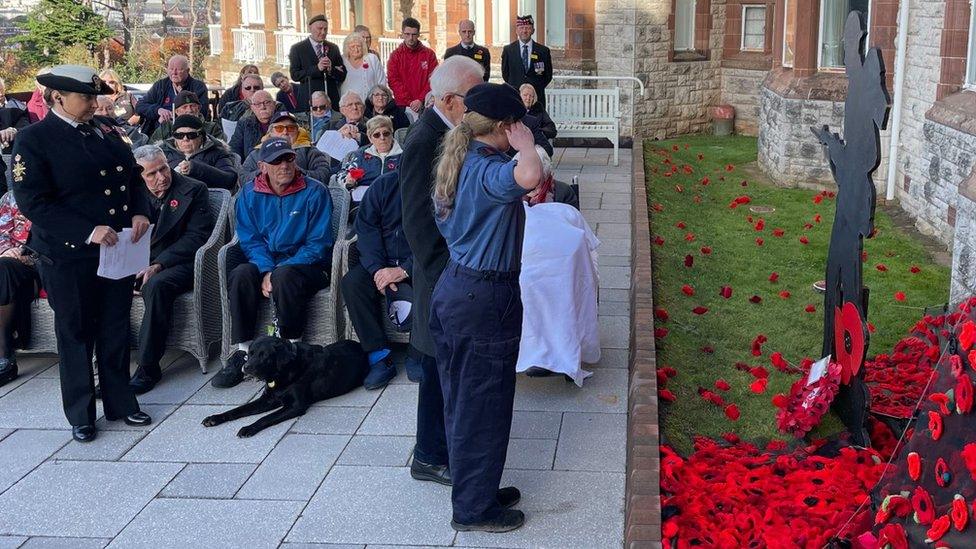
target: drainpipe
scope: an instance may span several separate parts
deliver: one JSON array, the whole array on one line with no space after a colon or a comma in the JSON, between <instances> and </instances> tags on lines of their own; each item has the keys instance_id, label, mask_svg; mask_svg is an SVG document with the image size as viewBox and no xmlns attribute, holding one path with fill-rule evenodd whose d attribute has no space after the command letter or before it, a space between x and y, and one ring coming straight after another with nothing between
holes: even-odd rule
<instances>
[{"instance_id":1,"label":"drainpipe","mask_svg":"<svg viewBox=\"0 0 976 549\"><path fill-rule=\"evenodd\" d=\"M898 32L896 48L894 94L887 177L886 200L893 200L895 196L900 130L903 103L907 44L909 17L909 0L899 0Z\"/></svg>"}]
</instances>

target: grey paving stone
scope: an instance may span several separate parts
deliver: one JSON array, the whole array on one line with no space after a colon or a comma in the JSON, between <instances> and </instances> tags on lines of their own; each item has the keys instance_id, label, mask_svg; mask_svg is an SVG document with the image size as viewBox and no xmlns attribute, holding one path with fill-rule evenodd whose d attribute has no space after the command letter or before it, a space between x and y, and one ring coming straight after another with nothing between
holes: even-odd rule
<instances>
[{"instance_id":1,"label":"grey paving stone","mask_svg":"<svg viewBox=\"0 0 976 549\"><path fill-rule=\"evenodd\" d=\"M306 414L298 418L291 429L292 432L301 433L324 434L354 434L359 427L369 411L369 408L361 407L347 407L317 406L309 409Z\"/></svg>"},{"instance_id":2,"label":"grey paving stone","mask_svg":"<svg viewBox=\"0 0 976 549\"><path fill-rule=\"evenodd\" d=\"M101 430L95 441L88 443L82 443L72 440L63 448L54 455L54 459L69 460L96 461L116 461L136 444L146 433L138 431L120 431Z\"/></svg>"},{"instance_id":3,"label":"grey paving stone","mask_svg":"<svg viewBox=\"0 0 976 549\"><path fill-rule=\"evenodd\" d=\"M278 546L301 511L303 502L189 499L158 499L151 502L125 529L111 544L110 548L184 549L188 547L198 547L211 549L224 548L273 548Z\"/></svg>"},{"instance_id":4,"label":"grey paving stone","mask_svg":"<svg viewBox=\"0 0 976 549\"><path fill-rule=\"evenodd\" d=\"M631 309L629 302L609 301L601 301L598 306L598 314L602 316L613 316L630 317Z\"/></svg>"},{"instance_id":5,"label":"grey paving stone","mask_svg":"<svg viewBox=\"0 0 976 549\"><path fill-rule=\"evenodd\" d=\"M330 407L372 407L381 395L382 391L378 390L368 391L361 387L353 391L338 397L315 403L313 407L325 406Z\"/></svg>"},{"instance_id":6,"label":"grey paving stone","mask_svg":"<svg viewBox=\"0 0 976 549\"><path fill-rule=\"evenodd\" d=\"M597 248L597 252L601 255L610 255L625 256L629 257L631 253L631 243L630 239L609 238L602 238L600 246ZM611 210L600 210L600 214L611 212Z\"/></svg>"},{"instance_id":7,"label":"grey paving stone","mask_svg":"<svg viewBox=\"0 0 976 549\"><path fill-rule=\"evenodd\" d=\"M29 539L27 537L19 536L0 536L0 549L16 549L18 548Z\"/></svg>"},{"instance_id":8,"label":"grey paving stone","mask_svg":"<svg viewBox=\"0 0 976 549\"><path fill-rule=\"evenodd\" d=\"M12 534L32 536L113 537L177 474L183 465L166 463L156 464L112 462L86 462L63 461L45 463L0 496L0 531Z\"/></svg>"},{"instance_id":9,"label":"grey paving stone","mask_svg":"<svg viewBox=\"0 0 976 549\"><path fill-rule=\"evenodd\" d=\"M544 439L519 439L511 438L509 444L505 469L522 469L545 470L552 469L553 459L556 449L557 441Z\"/></svg>"},{"instance_id":10,"label":"grey paving stone","mask_svg":"<svg viewBox=\"0 0 976 549\"><path fill-rule=\"evenodd\" d=\"M197 464L191 463L186 466L164 489L160 494L161 497L175 498L228 499L233 497L256 469L256 464L236 464L214 463Z\"/></svg>"},{"instance_id":11,"label":"grey paving stone","mask_svg":"<svg viewBox=\"0 0 976 549\"><path fill-rule=\"evenodd\" d=\"M613 204L618 204L630 207L632 202L632 197L629 188L628 191L619 193L615 192L605 192L603 195L602 204L606 205ZM612 183L610 174L608 175L605 184L608 185ZM623 225L627 228L627 232L625 236L629 235L630 224Z\"/></svg>"},{"instance_id":12,"label":"grey paving stone","mask_svg":"<svg viewBox=\"0 0 976 549\"><path fill-rule=\"evenodd\" d=\"M561 412L547 412L515 411L513 415L513 420L510 438L549 439L558 439L561 423Z\"/></svg>"},{"instance_id":13,"label":"grey paving stone","mask_svg":"<svg viewBox=\"0 0 976 549\"><path fill-rule=\"evenodd\" d=\"M264 499L308 501L349 440L349 436L341 435L287 434L277 445L235 496L239 499Z\"/></svg>"},{"instance_id":14,"label":"grey paving stone","mask_svg":"<svg viewBox=\"0 0 976 549\"><path fill-rule=\"evenodd\" d=\"M605 288L599 288L599 298L600 302L607 301L629 302L629 290Z\"/></svg>"},{"instance_id":15,"label":"grey paving stone","mask_svg":"<svg viewBox=\"0 0 976 549\"><path fill-rule=\"evenodd\" d=\"M601 347L605 349L610 348L621 349L625 349L629 348L630 324L629 316L599 316Z\"/></svg>"},{"instance_id":16,"label":"grey paving stone","mask_svg":"<svg viewBox=\"0 0 976 549\"><path fill-rule=\"evenodd\" d=\"M0 427L11 428L50 429L64 429L70 427L64 415L62 406L59 380L50 378L35 378L27 381L0 399ZM97 401L97 415L101 416L101 402Z\"/></svg>"},{"instance_id":17,"label":"grey paving stone","mask_svg":"<svg viewBox=\"0 0 976 549\"><path fill-rule=\"evenodd\" d=\"M450 488L428 482L416 482L410 476L407 468L365 467L335 466L320 487L289 534L287 542L376 543L418 545L451 545L455 534L449 523L451 515Z\"/></svg>"},{"instance_id":18,"label":"grey paving stone","mask_svg":"<svg viewBox=\"0 0 976 549\"><path fill-rule=\"evenodd\" d=\"M620 267L602 266L599 271L599 283L601 288L622 289L628 290L631 286L631 273L629 267Z\"/></svg>"},{"instance_id":19,"label":"grey paving stone","mask_svg":"<svg viewBox=\"0 0 976 549\"><path fill-rule=\"evenodd\" d=\"M554 470L624 472L626 456L626 414L567 413L563 414L563 422L557 449Z\"/></svg>"},{"instance_id":20,"label":"grey paving stone","mask_svg":"<svg viewBox=\"0 0 976 549\"><path fill-rule=\"evenodd\" d=\"M515 410L534 411L578 411L612 413L622 413L626 412L627 392L627 369L596 369L593 375L585 380L582 389L573 384L564 382L552 383L550 378L530 378L520 375L517 381L515 401Z\"/></svg>"},{"instance_id":21,"label":"grey paving stone","mask_svg":"<svg viewBox=\"0 0 976 549\"><path fill-rule=\"evenodd\" d=\"M207 375L202 374L196 362L187 360L174 364L163 372L163 376L159 384L147 393L138 397L139 403L166 404L181 404L195 394L203 385L208 383L219 368L210 367Z\"/></svg>"},{"instance_id":22,"label":"grey paving stone","mask_svg":"<svg viewBox=\"0 0 976 549\"><path fill-rule=\"evenodd\" d=\"M125 424L123 420L111 421L107 421L104 417L100 417L96 422L96 427L101 431L139 431L144 433L152 430L160 424L171 414L177 409L177 405L173 404L144 404L140 403L140 409L151 416L153 421L150 425L144 426L132 426Z\"/></svg>"},{"instance_id":23,"label":"grey paving stone","mask_svg":"<svg viewBox=\"0 0 976 549\"><path fill-rule=\"evenodd\" d=\"M364 549L367 547L362 544L329 544L307 543L283 543L280 547L280 549ZM396 546L400 549L404 549L405 546Z\"/></svg>"},{"instance_id":24,"label":"grey paving stone","mask_svg":"<svg viewBox=\"0 0 976 549\"><path fill-rule=\"evenodd\" d=\"M620 473L602 473L512 470L504 472L502 484L518 486L523 496L518 508L526 513L526 524L518 530L502 535L477 532L459 533L454 546L530 548L600 548L621 547L623 540L624 506L624 475Z\"/></svg>"},{"instance_id":25,"label":"grey paving stone","mask_svg":"<svg viewBox=\"0 0 976 549\"><path fill-rule=\"evenodd\" d=\"M11 434L16 431L13 429L0 429L0 441L1 441Z\"/></svg>"},{"instance_id":26,"label":"grey paving stone","mask_svg":"<svg viewBox=\"0 0 976 549\"><path fill-rule=\"evenodd\" d=\"M102 549L112 540L105 538L56 537L31 537L25 544L21 546L21 549Z\"/></svg>"},{"instance_id":27,"label":"grey paving stone","mask_svg":"<svg viewBox=\"0 0 976 549\"><path fill-rule=\"evenodd\" d=\"M599 196L580 196L580 205L582 210L599 210L601 201Z\"/></svg>"},{"instance_id":28,"label":"grey paving stone","mask_svg":"<svg viewBox=\"0 0 976 549\"><path fill-rule=\"evenodd\" d=\"M599 238L631 238L631 228L629 223L599 223L596 229L596 233ZM612 195L604 195L604 200L606 200L608 196L614 196Z\"/></svg>"},{"instance_id":29,"label":"grey paving stone","mask_svg":"<svg viewBox=\"0 0 976 549\"><path fill-rule=\"evenodd\" d=\"M630 213L626 210L606 210L602 209L583 213L584 217L591 226L600 223L628 223L630 220Z\"/></svg>"},{"instance_id":30,"label":"grey paving stone","mask_svg":"<svg viewBox=\"0 0 976 549\"><path fill-rule=\"evenodd\" d=\"M412 436L388 436L356 435L350 441L337 461L337 465L384 466L400 467L406 466L411 455L416 439Z\"/></svg>"},{"instance_id":31,"label":"grey paving stone","mask_svg":"<svg viewBox=\"0 0 976 549\"><path fill-rule=\"evenodd\" d=\"M165 420L122 458L127 461L156 461L210 463L259 463L266 457L291 425L292 420L267 428L251 438L239 438L235 435L240 428L253 422L257 416L247 418L208 428L202 426L201 422L206 416L226 411L227 406L210 406L184 405Z\"/></svg>"},{"instance_id":32,"label":"grey paving stone","mask_svg":"<svg viewBox=\"0 0 976 549\"><path fill-rule=\"evenodd\" d=\"M215 388L210 383L206 383L186 402L189 404L208 404L236 406L249 401L264 389L263 384L252 380L246 380L234 387L228 388Z\"/></svg>"},{"instance_id":33,"label":"grey paving stone","mask_svg":"<svg viewBox=\"0 0 976 549\"><path fill-rule=\"evenodd\" d=\"M600 361L596 364L588 365L589 367L604 368L628 368L629 354L629 349L602 349Z\"/></svg>"},{"instance_id":34,"label":"grey paving stone","mask_svg":"<svg viewBox=\"0 0 976 549\"><path fill-rule=\"evenodd\" d=\"M392 385L387 387L364 421L357 434L370 435L398 435L413 436L416 432L416 414L418 394L418 387L414 384L409 385Z\"/></svg>"},{"instance_id":35,"label":"grey paving stone","mask_svg":"<svg viewBox=\"0 0 976 549\"><path fill-rule=\"evenodd\" d=\"M0 441L0 492L7 489L61 448L71 439L70 431L19 430Z\"/></svg>"}]
</instances>

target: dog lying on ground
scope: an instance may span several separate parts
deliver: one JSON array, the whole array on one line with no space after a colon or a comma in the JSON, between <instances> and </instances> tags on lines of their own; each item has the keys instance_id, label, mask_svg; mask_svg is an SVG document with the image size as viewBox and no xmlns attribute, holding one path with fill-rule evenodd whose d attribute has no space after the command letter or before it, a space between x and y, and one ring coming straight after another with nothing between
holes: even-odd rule
<instances>
[{"instance_id":1,"label":"dog lying on ground","mask_svg":"<svg viewBox=\"0 0 976 549\"><path fill-rule=\"evenodd\" d=\"M225 412L207 417L201 422L206 428L252 415L275 411L238 430L238 437L250 437L268 427L305 414L309 407L316 402L342 395L362 386L369 369L367 356L358 342L349 340L340 341L325 347L291 342L277 337L263 336L258 338L250 345L247 362L243 366L243 373L265 383L264 391L257 399Z\"/></svg>"}]
</instances>

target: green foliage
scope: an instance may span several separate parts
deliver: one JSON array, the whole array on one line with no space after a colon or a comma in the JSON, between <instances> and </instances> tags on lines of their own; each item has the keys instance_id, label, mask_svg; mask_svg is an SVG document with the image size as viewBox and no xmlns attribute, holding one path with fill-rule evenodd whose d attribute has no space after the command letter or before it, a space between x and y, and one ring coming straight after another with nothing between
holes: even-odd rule
<instances>
[{"instance_id":1,"label":"green foliage","mask_svg":"<svg viewBox=\"0 0 976 549\"><path fill-rule=\"evenodd\" d=\"M89 53L89 62L101 42L112 35L104 19L87 6L74 0L41 0L40 4L29 14L26 22L22 24L23 34L12 39L12 42L19 44L21 48L21 58L30 65L54 64L58 62L64 49L76 45L82 45Z\"/></svg>"},{"instance_id":2,"label":"green foliage","mask_svg":"<svg viewBox=\"0 0 976 549\"><path fill-rule=\"evenodd\" d=\"M756 145L755 138L691 136L674 140L647 144L645 157L652 242L657 235L666 241L660 246L652 244L654 307L666 309L670 320L655 324L671 332L658 342L657 366L673 366L679 374L666 385L678 398L666 407L661 420L665 439L683 452L690 451L694 435L714 437L731 432L750 442L790 438L777 431L772 396L787 392L798 376L781 373L770 365L769 355L777 350L794 366L805 357L819 358L822 342L823 296L811 290L812 283L823 278L835 203L831 198L815 204L815 191L774 187L755 169ZM871 336L869 356L889 352L923 314L922 307L943 302L948 298L949 270L934 263L918 240L894 227L889 216L879 207L875 219L878 235L865 241L864 283L872 290L868 319L877 330ZM734 368L737 362L764 367L770 372L769 386L761 395L750 392L751 374ZM712 390L741 409L739 421L727 420L722 409L698 397L699 386ZM769 337L760 357L751 356L750 345L759 333ZM840 429L837 419L830 416L814 435L825 435ZM729 203L739 195L749 195L752 203L730 210ZM748 211L752 205L774 206L776 212L759 214ZM724 379L733 387L725 393L714 388L717 379ZM670 167L663 159L669 158L680 170L668 178L663 175ZM732 299L723 299L718 292L726 284L733 289ZM695 295L688 297L680 290L685 283L694 287ZM691 309L700 306L709 308L706 314L696 315ZM906 301L897 303L893 294L905 291ZM765 229L757 232L755 222L763 217ZM685 267L685 255L693 256L693 267ZM701 246L711 246L712 254L702 255ZM749 302L753 294L763 298L759 304ZM774 284L768 278L775 271L780 276ZM785 231L781 238L772 233L777 227ZM714 348L713 354L702 352L705 345ZM910 273L912 264L920 267L920 273ZM817 308L813 314L805 311L809 304ZM785 300L778 294L785 290L791 293ZM799 237L805 236L810 243L801 245ZM702 186L701 179L707 176L710 184ZM684 174L685 164L693 173ZM694 241L684 240L691 233Z\"/></svg>"}]
</instances>

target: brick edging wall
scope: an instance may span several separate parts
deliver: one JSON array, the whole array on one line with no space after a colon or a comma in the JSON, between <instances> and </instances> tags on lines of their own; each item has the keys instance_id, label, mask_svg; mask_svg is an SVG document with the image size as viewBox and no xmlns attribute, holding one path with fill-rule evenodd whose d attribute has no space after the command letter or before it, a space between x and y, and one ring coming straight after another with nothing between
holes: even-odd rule
<instances>
[{"instance_id":1,"label":"brick edging wall","mask_svg":"<svg viewBox=\"0 0 976 549\"><path fill-rule=\"evenodd\" d=\"M653 309L650 238L642 140L635 139L632 151L633 159L631 225L631 286L630 290L631 320L629 367L624 542L626 548L659 548L661 540L661 516L659 486L660 455L659 450L658 405L656 379L655 341L653 335Z\"/></svg>"}]
</instances>

